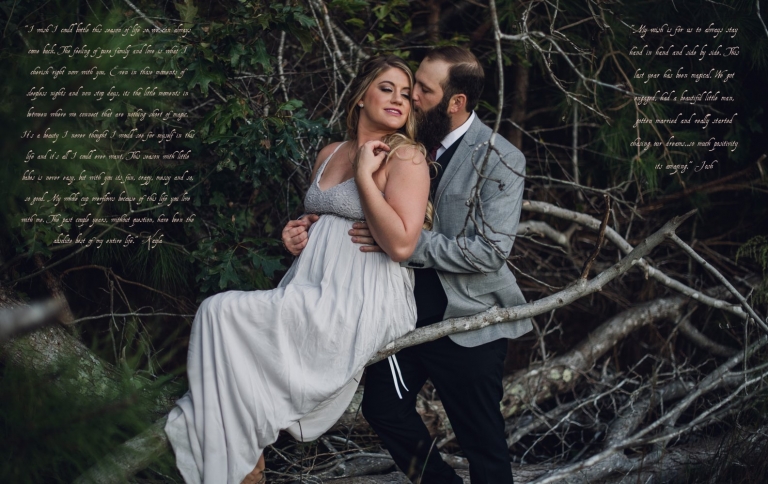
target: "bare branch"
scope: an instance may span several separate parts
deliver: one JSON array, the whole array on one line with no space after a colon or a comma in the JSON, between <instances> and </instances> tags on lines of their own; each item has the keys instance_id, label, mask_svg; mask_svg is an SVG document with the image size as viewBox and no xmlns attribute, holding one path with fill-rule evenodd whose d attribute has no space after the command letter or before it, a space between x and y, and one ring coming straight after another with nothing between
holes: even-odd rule
<instances>
[{"instance_id":1,"label":"bare branch","mask_svg":"<svg viewBox=\"0 0 768 484\"><path fill-rule=\"evenodd\" d=\"M570 234L561 232L555 229L545 222L530 220L529 220L518 223L517 236L524 236L533 233L538 233L548 238L558 245L567 248L569 245Z\"/></svg>"},{"instance_id":2,"label":"bare branch","mask_svg":"<svg viewBox=\"0 0 768 484\"><path fill-rule=\"evenodd\" d=\"M672 278L650 265L647 261L640 259L637 263L648 275L664 285L701 303L730 312L744 319L747 313L738 305L734 305L722 300L716 299L692 288ZM594 230L599 230L600 221L591 216L562 208L545 202L533 201L524 201L522 210L538 213L551 215L583 225ZM633 250L632 246L619 234L609 227L606 231L606 238L612 242L623 252L627 254Z\"/></svg>"},{"instance_id":3,"label":"bare branch","mask_svg":"<svg viewBox=\"0 0 768 484\"><path fill-rule=\"evenodd\" d=\"M154 423L144 432L122 444L113 452L101 460L78 478L74 480L74 484L120 484L125 482L125 476L130 476L145 468L160 455L171 449L164 428L168 416L163 416Z\"/></svg>"},{"instance_id":4,"label":"bare branch","mask_svg":"<svg viewBox=\"0 0 768 484\"><path fill-rule=\"evenodd\" d=\"M194 317L194 314L181 314L161 312L140 313L136 312L132 312L130 313L109 313L98 315L84 317L73 321L71 324L79 323L85 321L105 318L122 317L133 317L156 316L188 317Z\"/></svg>"},{"instance_id":5,"label":"bare branch","mask_svg":"<svg viewBox=\"0 0 768 484\"><path fill-rule=\"evenodd\" d=\"M702 333L691 323L689 314L682 318L677 328L687 337L698 346L715 355L729 357L733 355L737 350L720 344L708 338Z\"/></svg>"},{"instance_id":6,"label":"bare branch","mask_svg":"<svg viewBox=\"0 0 768 484\"><path fill-rule=\"evenodd\" d=\"M623 449L641 442L641 438L667 422L672 423L698 398L704 394L718 387L733 367L768 343L768 336L764 335L746 351L733 356L697 384L693 391L688 392L687 396L670 411L666 413L654 422L640 431L608 448L584 461L559 469L553 473L534 481L535 484L545 484L558 481L568 475L582 471L616 455Z\"/></svg>"},{"instance_id":7,"label":"bare branch","mask_svg":"<svg viewBox=\"0 0 768 484\"><path fill-rule=\"evenodd\" d=\"M762 329L768 332L768 326L756 313L746 300L725 277L704 259L700 256L687 244L675 234L673 233L668 236L672 240L679 246L692 258L698 262L713 275L738 299L742 306L756 322L760 325Z\"/></svg>"},{"instance_id":8,"label":"bare branch","mask_svg":"<svg viewBox=\"0 0 768 484\"><path fill-rule=\"evenodd\" d=\"M533 302L509 308L494 307L483 313L467 317L449 319L411 332L389 344L369 361L369 365L381 360L407 347L438 339L451 334L483 328L495 324L523 319L545 313L568 304L584 296L601 290L604 285L633 267L669 234L674 231L685 220L694 213L690 211L688 214L674 218L665 224L661 229L644 240L623 259L591 280L578 279L562 291Z\"/></svg>"},{"instance_id":9,"label":"bare branch","mask_svg":"<svg viewBox=\"0 0 768 484\"><path fill-rule=\"evenodd\" d=\"M583 266L580 278L585 280L589 277L589 272L600 251L602 245L605 238L605 233L611 212L611 207L610 198L606 195L604 195L605 206L606 204L605 210L598 233L598 235L594 250L590 256L585 262Z\"/></svg>"},{"instance_id":10,"label":"bare branch","mask_svg":"<svg viewBox=\"0 0 768 484\"><path fill-rule=\"evenodd\" d=\"M657 299L628 309L612 317L603 323L566 354L551 359L547 363L522 370L504 379L505 394L502 403L504 416L508 417L520 411L523 407L539 403L573 387L580 376L592 368L600 357L609 351L621 340L639 328L667 319L677 319L686 303L685 298L677 297Z\"/></svg>"},{"instance_id":11,"label":"bare branch","mask_svg":"<svg viewBox=\"0 0 768 484\"><path fill-rule=\"evenodd\" d=\"M65 307L65 301L58 299L51 299L46 301L16 308L5 308L0 311L0 343L20 335L30 332L55 321L59 314Z\"/></svg>"},{"instance_id":12,"label":"bare branch","mask_svg":"<svg viewBox=\"0 0 768 484\"><path fill-rule=\"evenodd\" d=\"M756 3L756 9L757 15L760 21L763 26L767 36L768 34L768 28L765 23L762 17L760 7L760 0L758 0L754 3Z\"/></svg>"},{"instance_id":13,"label":"bare branch","mask_svg":"<svg viewBox=\"0 0 768 484\"><path fill-rule=\"evenodd\" d=\"M162 29L159 25L149 18L137 7L129 0L125 0L125 3L135 11L138 15L157 29L161 30Z\"/></svg>"}]
</instances>

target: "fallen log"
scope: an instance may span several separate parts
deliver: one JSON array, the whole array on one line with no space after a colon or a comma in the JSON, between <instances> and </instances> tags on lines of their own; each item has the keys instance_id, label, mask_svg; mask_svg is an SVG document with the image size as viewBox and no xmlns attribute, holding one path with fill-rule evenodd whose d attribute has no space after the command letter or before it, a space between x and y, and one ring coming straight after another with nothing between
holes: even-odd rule
<instances>
[{"instance_id":1,"label":"fallen log","mask_svg":"<svg viewBox=\"0 0 768 484\"><path fill-rule=\"evenodd\" d=\"M96 356L92 351L60 325L52 324L30 333L20 335L9 340L0 342L0 358L5 364L14 365L30 370L39 375L57 375L62 365L75 364L77 371L72 372L76 381L63 382L57 377L51 378L51 383L55 385L60 384L70 390L74 388L84 398L110 400L118 397L126 388L124 373L112 365ZM0 308L22 310L29 306L15 296L8 287L0 285ZM174 400L169 391L160 395L155 401L154 411L159 415L166 413L174 406ZM142 377L133 375L132 379L134 388L140 389L151 385L150 381Z\"/></svg>"},{"instance_id":2,"label":"fallen log","mask_svg":"<svg viewBox=\"0 0 768 484\"><path fill-rule=\"evenodd\" d=\"M126 482L125 475L132 475L148 466L158 456L171 449L164 431L164 427L167 416L159 419L147 430L122 444L117 450L91 468L75 480L74 484L102 483L119 484Z\"/></svg>"},{"instance_id":3,"label":"fallen log","mask_svg":"<svg viewBox=\"0 0 768 484\"><path fill-rule=\"evenodd\" d=\"M651 301L626 310L614 316L602 324L566 354L550 359L546 363L521 370L504 378L504 396L502 402L502 411L505 419L511 416L530 405L538 404L560 393L570 390L581 376L594 366L597 360L626 336L641 327L667 319L675 319L679 317L688 300L680 295Z\"/></svg>"}]
</instances>

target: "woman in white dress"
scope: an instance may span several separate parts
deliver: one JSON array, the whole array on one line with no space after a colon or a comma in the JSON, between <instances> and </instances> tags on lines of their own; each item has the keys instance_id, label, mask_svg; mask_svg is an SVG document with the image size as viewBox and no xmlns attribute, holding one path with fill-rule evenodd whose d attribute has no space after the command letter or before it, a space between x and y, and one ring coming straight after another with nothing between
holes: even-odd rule
<instances>
[{"instance_id":1,"label":"woman in white dress","mask_svg":"<svg viewBox=\"0 0 768 484\"><path fill-rule=\"evenodd\" d=\"M187 483L265 483L263 449L275 441L283 428L302 441L316 439L336 422L352 399L366 363L380 348L414 328L416 319L411 270L398 265L412 254L424 223L429 189L429 170L423 146L413 142L415 125L410 98L414 75L399 57L387 56L369 60L351 85L347 111L348 140L326 146L319 153L305 201L305 211L322 215L310 228L311 237L276 289L268 291L228 291L205 299L198 310L191 329L187 369L190 388L169 414L165 429L176 455L177 466ZM365 219L384 253L362 253L348 235L354 221Z\"/></svg>"}]
</instances>

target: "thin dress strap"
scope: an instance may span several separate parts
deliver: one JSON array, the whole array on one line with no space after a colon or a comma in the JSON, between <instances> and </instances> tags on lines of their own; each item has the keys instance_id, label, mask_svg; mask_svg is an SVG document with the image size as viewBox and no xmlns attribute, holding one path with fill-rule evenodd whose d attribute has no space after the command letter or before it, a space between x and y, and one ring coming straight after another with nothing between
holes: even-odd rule
<instances>
[{"instance_id":1,"label":"thin dress strap","mask_svg":"<svg viewBox=\"0 0 768 484\"><path fill-rule=\"evenodd\" d=\"M319 168L315 178L315 182L318 186L319 189L319 182L320 178L322 175L327 164L334 154L338 151L340 147L346 143L348 141L343 141L337 146L329 156L325 159L320 168Z\"/></svg>"}]
</instances>

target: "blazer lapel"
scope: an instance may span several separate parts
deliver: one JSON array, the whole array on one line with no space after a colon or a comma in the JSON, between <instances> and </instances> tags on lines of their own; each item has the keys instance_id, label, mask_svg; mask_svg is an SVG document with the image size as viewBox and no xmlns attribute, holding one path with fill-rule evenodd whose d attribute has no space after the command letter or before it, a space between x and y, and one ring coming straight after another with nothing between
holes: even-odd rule
<instances>
[{"instance_id":1,"label":"blazer lapel","mask_svg":"<svg viewBox=\"0 0 768 484\"><path fill-rule=\"evenodd\" d=\"M436 192L435 211L439 205L442 194L447 186L458 172L463 169L468 169L463 166L467 163L471 163L470 158L475 145L478 132L480 127L484 126L478 115L475 119L462 139L441 179Z\"/></svg>"}]
</instances>

